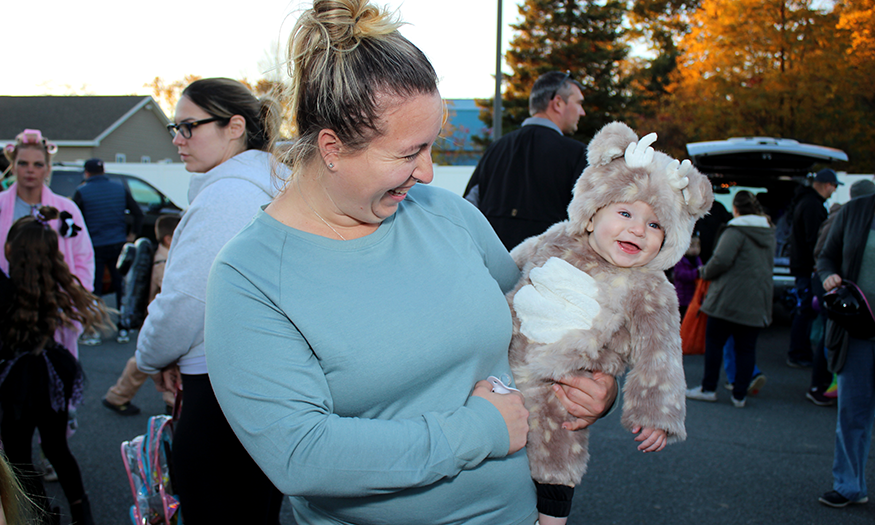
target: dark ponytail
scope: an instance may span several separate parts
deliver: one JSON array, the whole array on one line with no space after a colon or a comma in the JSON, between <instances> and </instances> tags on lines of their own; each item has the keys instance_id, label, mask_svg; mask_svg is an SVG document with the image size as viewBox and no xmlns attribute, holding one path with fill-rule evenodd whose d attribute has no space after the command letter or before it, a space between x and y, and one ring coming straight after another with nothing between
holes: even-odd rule
<instances>
[{"instance_id":1,"label":"dark ponytail","mask_svg":"<svg viewBox=\"0 0 875 525\"><path fill-rule=\"evenodd\" d=\"M282 117L280 104L272 97L266 96L261 99L256 98L247 87L238 81L226 78L208 78L195 81L185 88L182 94L213 117L228 119L236 115L242 116L246 123L245 141L247 150L252 149L269 152L277 138ZM224 127L229 123L223 120L217 124Z\"/></svg>"}]
</instances>

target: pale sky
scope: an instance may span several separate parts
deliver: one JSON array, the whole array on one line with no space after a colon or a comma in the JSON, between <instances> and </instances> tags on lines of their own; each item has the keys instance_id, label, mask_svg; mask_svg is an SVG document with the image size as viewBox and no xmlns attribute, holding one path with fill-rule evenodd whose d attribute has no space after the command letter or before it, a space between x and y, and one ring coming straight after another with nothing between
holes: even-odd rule
<instances>
[{"instance_id":1,"label":"pale sky","mask_svg":"<svg viewBox=\"0 0 875 525\"><path fill-rule=\"evenodd\" d=\"M75 94L111 95L152 94L145 85L158 76L166 81L181 80L185 75L245 77L253 81L263 76L258 63L270 63L268 58L277 41L284 44L297 17L296 10L311 2L299 0L246 0L234 3L211 0L154 0L148 3L119 0L42 0L38 2L4 1L3 16L4 73L0 74L0 95L52 95ZM492 97L494 90L497 0L373 0L378 4L400 7L401 18L410 24L402 28L402 33L427 54L441 79L440 90L445 98ZM503 0L503 53L512 34L509 24L518 20L517 0Z\"/></svg>"}]
</instances>

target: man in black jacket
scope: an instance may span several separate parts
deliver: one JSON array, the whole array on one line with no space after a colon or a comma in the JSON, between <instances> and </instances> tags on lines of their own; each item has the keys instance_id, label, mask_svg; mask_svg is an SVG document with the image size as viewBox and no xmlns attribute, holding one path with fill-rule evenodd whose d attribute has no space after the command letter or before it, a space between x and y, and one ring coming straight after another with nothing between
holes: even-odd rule
<instances>
[{"instance_id":1,"label":"man in black jacket","mask_svg":"<svg viewBox=\"0 0 875 525\"><path fill-rule=\"evenodd\" d=\"M537 79L530 94L529 105L531 117L524 121L521 128L504 136L492 143L478 163L465 191L466 198L475 203L488 220L509 251L526 238L541 234L554 223L567 219L567 208L572 196L573 186L586 166L586 145L565 135L572 135L576 130L580 117L584 116L582 86L572 78L570 73L554 72L546 73Z\"/></svg>"},{"instance_id":2,"label":"man in black jacket","mask_svg":"<svg viewBox=\"0 0 875 525\"><path fill-rule=\"evenodd\" d=\"M817 173L811 186L803 188L798 196L794 209L791 229L790 270L795 279L795 286L797 294L797 305L793 315L787 364L792 367L806 367L812 364L812 352L810 338L811 324L815 315L811 305L812 299L812 291L811 282L814 269L814 251L820 226L827 217L828 212L824 204L842 183L838 181L835 171L828 169L823 169Z\"/></svg>"}]
</instances>

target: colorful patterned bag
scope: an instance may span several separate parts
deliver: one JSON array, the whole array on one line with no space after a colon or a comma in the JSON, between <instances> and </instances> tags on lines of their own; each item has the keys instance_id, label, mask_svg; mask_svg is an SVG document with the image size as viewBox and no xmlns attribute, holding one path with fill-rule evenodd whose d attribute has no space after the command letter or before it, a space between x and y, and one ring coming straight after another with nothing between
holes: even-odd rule
<instances>
[{"instance_id":1,"label":"colorful patterned bag","mask_svg":"<svg viewBox=\"0 0 875 525\"><path fill-rule=\"evenodd\" d=\"M121 444L121 453L133 493L134 503L130 509L130 517L132 525L182 525L182 520L179 514L179 498L174 495L171 485L169 467L171 461L172 421L171 416L159 415L149 418L147 433Z\"/></svg>"}]
</instances>

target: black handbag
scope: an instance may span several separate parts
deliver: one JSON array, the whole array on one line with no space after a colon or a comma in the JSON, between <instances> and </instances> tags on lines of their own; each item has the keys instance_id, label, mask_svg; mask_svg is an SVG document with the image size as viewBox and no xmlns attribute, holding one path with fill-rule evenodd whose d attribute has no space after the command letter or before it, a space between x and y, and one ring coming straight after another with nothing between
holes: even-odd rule
<instances>
[{"instance_id":1,"label":"black handbag","mask_svg":"<svg viewBox=\"0 0 875 525\"><path fill-rule=\"evenodd\" d=\"M865 296L856 284L845 279L841 285L823 295L823 302L829 319L846 330L851 337L865 340L875 337L875 317Z\"/></svg>"},{"instance_id":2,"label":"black handbag","mask_svg":"<svg viewBox=\"0 0 875 525\"><path fill-rule=\"evenodd\" d=\"M848 332L842 327L832 320L827 320L825 330L825 337L824 341L827 355L827 367L829 371L834 374L840 373L845 364L849 347L849 339Z\"/></svg>"}]
</instances>

